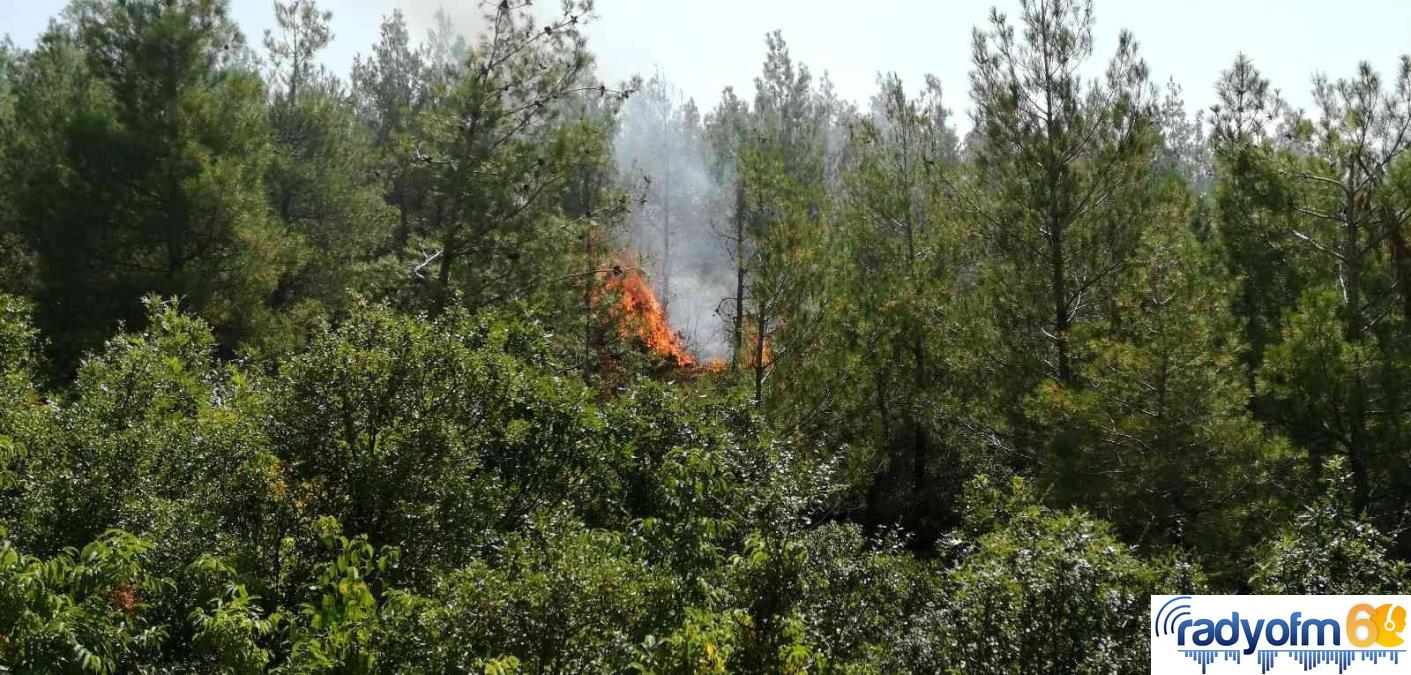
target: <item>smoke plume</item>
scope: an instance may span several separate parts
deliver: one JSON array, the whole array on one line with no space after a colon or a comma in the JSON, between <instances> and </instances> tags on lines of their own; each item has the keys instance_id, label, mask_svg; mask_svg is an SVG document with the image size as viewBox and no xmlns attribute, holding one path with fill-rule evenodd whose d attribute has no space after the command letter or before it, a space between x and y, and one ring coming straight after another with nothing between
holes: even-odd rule
<instances>
[{"instance_id":1,"label":"smoke plume","mask_svg":"<svg viewBox=\"0 0 1411 675\"><path fill-rule=\"evenodd\" d=\"M641 198L620 238L619 246L636 254L667 312L673 328L684 337L689 349L703 361L722 360L729 357L722 302L734 294L733 273L714 206L719 192L708 169L701 117L693 102L686 99L658 73L630 100L623 109L614 149L620 174L628 189Z\"/></svg>"}]
</instances>

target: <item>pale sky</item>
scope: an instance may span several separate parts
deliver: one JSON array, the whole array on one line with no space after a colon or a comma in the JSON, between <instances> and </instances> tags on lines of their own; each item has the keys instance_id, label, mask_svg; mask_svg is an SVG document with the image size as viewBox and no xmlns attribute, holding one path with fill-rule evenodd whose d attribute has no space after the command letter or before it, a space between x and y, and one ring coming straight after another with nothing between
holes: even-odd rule
<instances>
[{"instance_id":1,"label":"pale sky","mask_svg":"<svg viewBox=\"0 0 1411 675\"><path fill-rule=\"evenodd\" d=\"M992 4L1014 16L1018 0L597 0L597 19L587 26L592 50L598 55L600 75L610 81L658 70L707 110L726 84L749 97L763 59L765 32L781 28L795 58L820 75L826 70L842 97L862 102L873 93L878 71L897 71L914 90L928 71L940 76L950 108L962 114L967 110L970 30L985 20ZM1213 104L1215 79L1243 50L1294 106L1310 108L1309 77L1320 69L1335 78L1353 73L1357 61L1368 60L1389 79L1400 55L1411 51L1411 3L1403 0L1195 0L1138 1L1098 0L1096 7L1097 60L1106 61L1122 27L1133 31L1158 83L1173 78L1183 89L1189 111ZM345 76L356 53L368 53L376 40L380 16L399 6L407 14L415 35L421 36L438 4L471 29L477 12L475 0L320 0L320 6L333 12L334 42L324 55L325 64ZM0 33L9 34L19 46L30 46L65 0L0 0ZM272 0L230 0L233 14L253 46L273 20ZM556 0L540 0L540 4L556 7Z\"/></svg>"}]
</instances>

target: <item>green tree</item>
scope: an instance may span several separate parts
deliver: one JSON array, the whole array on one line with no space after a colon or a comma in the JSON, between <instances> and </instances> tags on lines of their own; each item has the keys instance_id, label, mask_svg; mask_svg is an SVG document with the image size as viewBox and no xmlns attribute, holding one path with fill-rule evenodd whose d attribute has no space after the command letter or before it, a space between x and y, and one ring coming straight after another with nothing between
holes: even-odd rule
<instances>
[{"instance_id":1,"label":"green tree","mask_svg":"<svg viewBox=\"0 0 1411 675\"><path fill-rule=\"evenodd\" d=\"M1218 176L1214 191L1214 209L1218 241L1226 258L1226 267L1237 280L1238 288L1231 309L1241 321L1248 349L1243 355L1251 391L1255 389L1255 377L1267 347L1278 340L1286 308L1296 304L1301 293L1314 279L1309 251L1289 235L1297 220L1283 206L1291 186L1275 168L1277 124L1284 105L1270 89L1270 84L1243 54L1222 74L1217 86L1218 105L1214 106L1211 144Z\"/></svg>"},{"instance_id":2,"label":"green tree","mask_svg":"<svg viewBox=\"0 0 1411 675\"><path fill-rule=\"evenodd\" d=\"M935 518L946 519L945 496L964 484L963 463L946 439L949 398L956 392L946 361L953 346L946 330L961 263L956 225L943 192L942 173L955 170L958 142L941 101L940 82L930 77L920 98L908 96L899 77L890 75L879 78L880 89L867 116L854 121L850 133L853 145L841 178L842 190L829 235L828 296L818 319L820 339L826 346L808 360L788 384L793 405L803 410L822 409L800 421L818 438L876 447L883 467L867 479L867 517L876 523L903 519L926 539L937 532Z\"/></svg>"},{"instance_id":3,"label":"green tree","mask_svg":"<svg viewBox=\"0 0 1411 675\"><path fill-rule=\"evenodd\" d=\"M765 404L765 382L780 357L803 361L811 341L811 291L820 290L805 280L822 272L819 255L824 201L824 158L828 111L823 107L807 65L796 65L780 32L766 35L767 51L762 73L755 81L755 96L746 144L738 150L739 174L748 217L744 221L740 264L746 283L747 312L740 329L747 338L743 360L750 365L756 404Z\"/></svg>"},{"instance_id":4,"label":"green tree","mask_svg":"<svg viewBox=\"0 0 1411 675\"><path fill-rule=\"evenodd\" d=\"M1255 592L1274 594L1339 594L1402 593L1411 581L1411 569L1404 560L1396 559L1393 550L1394 540L1350 508L1348 477L1344 468L1345 459L1330 459L1332 479L1325 493L1304 508L1277 534L1260 546L1258 559L1249 582Z\"/></svg>"},{"instance_id":5,"label":"green tree","mask_svg":"<svg viewBox=\"0 0 1411 675\"><path fill-rule=\"evenodd\" d=\"M373 546L395 546L428 568L465 563L491 531L513 529L547 500L578 502L574 494L602 487L596 481L610 452L583 390L574 383L524 370L523 363L505 351L520 341L532 346L542 340L542 328L534 325L484 325L457 311L435 323L394 314L383 307L358 305L343 325L318 329L306 350L285 362L272 386L269 436L283 459L292 464L294 477L320 486L307 495L317 513L334 517L352 532L367 535Z\"/></svg>"},{"instance_id":6,"label":"green tree","mask_svg":"<svg viewBox=\"0 0 1411 675\"><path fill-rule=\"evenodd\" d=\"M1041 384L1030 403L1033 415L1052 431L1050 460L1037 468L1057 489L1056 499L1064 503L1080 504L1113 523L1126 540L1196 551L1219 572L1241 571L1240 556L1263 536L1264 523L1278 520L1281 485L1295 483L1291 449L1254 420L1247 408L1249 396L1240 365L1237 324L1228 307L1233 288L1221 274L1214 257L1189 230L1195 200L1176 179L1170 179L1157 214L1127 266L1117 279L1111 324L1092 323L1079 328L1078 374L1085 386L1069 388L1056 381Z\"/></svg>"},{"instance_id":7,"label":"green tree","mask_svg":"<svg viewBox=\"0 0 1411 675\"><path fill-rule=\"evenodd\" d=\"M376 175L383 180L386 201L397 210L398 221L389 244L392 251L400 261L417 224L417 216L425 196L427 171L423 162L414 161L412 131L416 129L418 114L427 97L426 70L421 54L412 48L404 16L395 9L381 24L379 41L369 58L356 57L351 72L351 94L363 122L370 132L377 163Z\"/></svg>"},{"instance_id":8,"label":"green tree","mask_svg":"<svg viewBox=\"0 0 1411 675\"><path fill-rule=\"evenodd\" d=\"M17 516L16 501L17 493L23 489L22 476L34 443L44 437L42 426L51 420L44 407L35 383L40 367L40 338L30 321L30 309L24 301L0 293L0 400L6 401L0 407L0 531Z\"/></svg>"},{"instance_id":9,"label":"green tree","mask_svg":"<svg viewBox=\"0 0 1411 675\"><path fill-rule=\"evenodd\" d=\"M80 2L45 37L17 94L22 154L36 163L27 169L17 191L23 215L21 227L39 259L38 321L53 334L60 365L70 368L83 349L95 346L121 321L141 322L137 299L147 292L182 296L232 344L249 333L278 277L285 246L265 207L261 182L269 153L261 81L243 62L242 38L217 0L192 0L188 2Z\"/></svg>"},{"instance_id":10,"label":"green tree","mask_svg":"<svg viewBox=\"0 0 1411 675\"><path fill-rule=\"evenodd\" d=\"M250 563L261 565L278 555L276 541L293 531L277 463L258 424L258 402L242 377L232 377L213 360L214 340L208 324L177 311L175 304L149 301L146 332L114 336L103 351L86 360L52 425L32 424L20 427L16 440L26 450L21 461L21 488L16 495L10 535L30 551L46 554L88 543L110 528L120 528L160 547L151 559L172 576L200 551L223 553L226 546L246 550L264 548Z\"/></svg>"},{"instance_id":11,"label":"green tree","mask_svg":"<svg viewBox=\"0 0 1411 675\"><path fill-rule=\"evenodd\" d=\"M56 672L119 673L124 665L153 658L166 636L167 627L154 620L148 604L152 597L169 591L170 580L153 577L143 566L152 545L132 536L114 530L80 549L68 549L46 560L20 553L9 541L0 542L0 635L6 636L0 658L6 668L25 673Z\"/></svg>"},{"instance_id":12,"label":"green tree","mask_svg":"<svg viewBox=\"0 0 1411 675\"><path fill-rule=\"evenodd\" d=\"M1126 672L1142 669L1149 659L1143 612L1151 593L1199 592L1204 584L1197 571L1177 561L1144 561L1116 538L1105 524L1076 511L1052 511L1038 505L1021 480L1003 492L980 480L967 493L968 515L955 544L965 557L946 574L946 606L921 615L907 635L898 654L911 671L1000 673L1019 672L1085 673Z\"/></svg>"},{"instance_id":13,"label":"green tree","mask_svg":"<svg viewBox=\"0 0 1411 675\"><path fill-rule=\"evenodd\" d=\"M1402 57L1395 84L1389 90L1368 64L1361 64L1355 77L1333 81L1319 75L1314 82L1314 97L1321 113L1317 121L1296 120L1295 147L1280 156L1279 172L1291 182L1284 208L1301 216L1287 234L1312 250L1320 283L1304 296L1303 320L1332 318L1340 333L1330 347L1344 356L1333 360L1308 361L1318 350L1293 344L1269 359L1269 396L1291 409L1318 407L1320 420L1290 418L1285 421L1292 436L1309 446L1316 470L1328 453L1347 456L1356 509L1395 510L1405 502L1374 504L1373 475L1405 463L1402 429L1407 420L1403 398L1408 344L1400 327L1411 317L1398 315L1395 300L1397 287L1396 244L1411 212L1411 201L1392 185L1392 173L1411 144L1411 57ZM1300 388L1298 379L1336 366L1339 386L1330 391ZM1329 317L1315 305L1314 293L1337 298L1335 317ZM1307 325L1286 327L1286 342L1295 330L1310 338L1319 328Z\"/></svg>"},{"instance_id":14,"label":"green tree","mask_svg":"<svg viewBox=\"0 0 1411 675\"><path fill-rule=\"evenodd\" d=\"M320 12L313 0L298 0L288 3L276 3L276 31L267 31L264 42L271 60L269 117L273 138L273 151L264 182L273 213L299 244L297 263L283 274L270 302L277 308L295 308L301 303L311 304L293 317L304 322L303 330L310 328L307 314L343 308L348 290L361 286L361 273L393 234L393 209L383 200L382 187L375 174L375 157L341 86L331 75L311 65L331 37L328 12ZM264 337L267 342L281 338L272 328Z\"/></svg>"},{"instance_id":15,"label":"green tree","mask_svg":"<svg viewBox=\"0 0 1411 675\"><path fill-rule=\"evenodd\" d=\"M1103 315L1112 277L1122 269L1141 235L1143 182L1151 164L1156 140L1147 70L1131 34L1122 33L1103 80L1086 84L1080 71L1093 52L1093 12L1089 0L1023 0L1018 31L1002 13L992 12L989 30L974 32L972 91L977 119L972 182L955 191L978 227L991 265L986 278L1006 351L1000 358L1019 375L1019 389L1027 390L1045 376L1069 385L1077 381L1071 334L1074 327Z\"/></svg>"},{"instance_id":16,"label":"green tree","mask_svg":"<svg viewBox=\"0 0 1411 675\"><path fill-rule=\"evenodd\" d=\"M28 61L28 54L15 48L10 37L0 38L0 138L6 139L0 142L0 180L9 185L19 183L23 165L7 155L17 149L16 137L20 132L15 120L15 91ZM26 243L19 227L19 216L10 190L0 195L0 271L0 293L27 294L31 289L34 273L33 254Z\"/></svg>"},{"instance_id":17,"label":"green tree","mask_svg":"<svg viewBox=\"0 0 1411 675\"><path fill-rule=\"evenodd\" d=\"M442 578L434 595L441 604L421 618L424 626L439 638L434 670L482 670L487 663L512 656L524 669L578 672L627 669L632 662L633 647L654 628L650 620L667 618L655 613L665 585L660 573L632 549L630 540L619 533L586 529L562 518L537 517L528 532L509 537L492 557L477 561Z\"/></svg>"},{"instance_id":18,"label":"green tree","mask_svg":"<svg viewBox=\"0 0 1411 675\"><path fill-rule=\"evenodd\" d=\"M749 105L728 86L722 93L720 101L704 122L711 175L718 185L728 186L729 194L720 196L716 208L723 213L728 213L728 224L723 235L733 268L734 292L728 299L730 306L728 337L730 345L730 364L733 372L746 367L745 337L745 303L748 275L747 232L751 218L744 179L744 161L746 146L750 139Z\"/></svg>"},{"instance_id":19,"label":"green tree","mask_svg":"<svg viewBox=\"0 0 1411 675\"><path fill-rule=\"evenodd\" d=\"M444 309L458 291L473 308L510 297L525 298L545 288L565 266L554 267L553 251L565 249L572 238L561 224L553 223L555 201L568 175L569 150L574 148L571 125L561 124L566 102L579 95L617 96L589 78L592 61L579 25L586 20L586 7L570 3L556 20L540 27L523 4L503 2L487 12L488 31L468 52L466 65L425 120L426 154L419 158L431 166L430 217L425 229L434 247L415 268L429 283L431 307Z\"/></svg>"}]
</instances>

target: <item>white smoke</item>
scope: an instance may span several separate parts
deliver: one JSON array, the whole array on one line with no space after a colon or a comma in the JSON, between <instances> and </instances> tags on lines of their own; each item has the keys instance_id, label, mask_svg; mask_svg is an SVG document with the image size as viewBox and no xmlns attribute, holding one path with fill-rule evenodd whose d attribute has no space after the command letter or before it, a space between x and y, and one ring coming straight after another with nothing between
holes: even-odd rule
<instances>
[{"instance_id":1,"label":"white smoke","mask_svg":"<svg viewBox=\"0 0 1411 675\"><path fill-rule=\"evenodd\" d=\"M636 261L667 310L670 324L682 337L688 349L703 362L730 357L726 314L734 308L724 300L736 295L733 263L721 233L727 228L720 202L720 191L708 168L702 116L692 101L685 99L679 90L658 73L629 98L621 111L614 146L620 185L641 201L635 203L624 231L618 233L615 245L636 255ZM423 59L430 65L446 65L462 57L467 42L473 43L490 25L484 14L496 5L485 1L446 5L440 0L396 0L395 6L404 13L412 36L422 37ZM558 2L528 3L516 0L512 6L525 8L541 25L561 18Z\"/></svg>"},{"instance_id":2,"label":"white smoke","mask_svg":"<svg viewBox=\"0 0 1411 675\"><path fill-rule=\"evenodd\" d=\"M441 0L396 0L392 5L404 14L411 34L415 37L425 37L434 32L449 29L470 42L486 31L490 24L485 15L491 8L480 2L445 3ZM536 17L546 12L535 10Z\"/></svg>"},{"instance_id":3,"label":"white smoke","mask_svg":"<svg viewBox=\"0 0 1411 675\"><path fill-rule=\"evenodd\" d=\"M685 338L688 348L702 360L726 359L729 355L725 318L722 314L722 301L734 295L733 268L720 232L724 225L718 215L718 188L708 169L702 119L695 106L658 73L630 98L622 112L615 148L616 160L625 186L643 201L637 203L618 244L637 253L653 287L665 305L672 327Z\"/></svg>"}]
</instances>

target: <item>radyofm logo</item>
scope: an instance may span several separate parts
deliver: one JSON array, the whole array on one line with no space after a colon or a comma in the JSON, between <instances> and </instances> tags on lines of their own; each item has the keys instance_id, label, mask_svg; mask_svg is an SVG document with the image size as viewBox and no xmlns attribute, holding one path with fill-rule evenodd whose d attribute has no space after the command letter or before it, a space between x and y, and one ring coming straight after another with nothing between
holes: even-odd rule
<instances>
[{"instance_id":1,"label":"radyofm logo","mask_svg":"<svg viewBox=\"0 0 1411 675\"><path fill-rule=\"evenodd\" d=\"M1368 647L1375 644L1388 648L1398 647L1405 642L1399 635L1406 628L1407 610L1396 603L1386 603L1376 607L1366 603L1361 603L1352 607L1347 616L1346 630L1349 643L1359 647Z\"/></svg>"},{"instance_id":2,"label":"radyofm logo","mask_svg":"<svg viewBox=\"0 0 1411 675\"><path fill-rule=\"evenodd\" d=\"M1366 672L1406 672L1403 663L1407 609L1411 599L1401 596L1152 596L1152 673L1239 672L1257 667L1265 674L1286 664L1289 672L1344 672L1354 663L1365 664Z\"/></svg>"}]
</instances>

